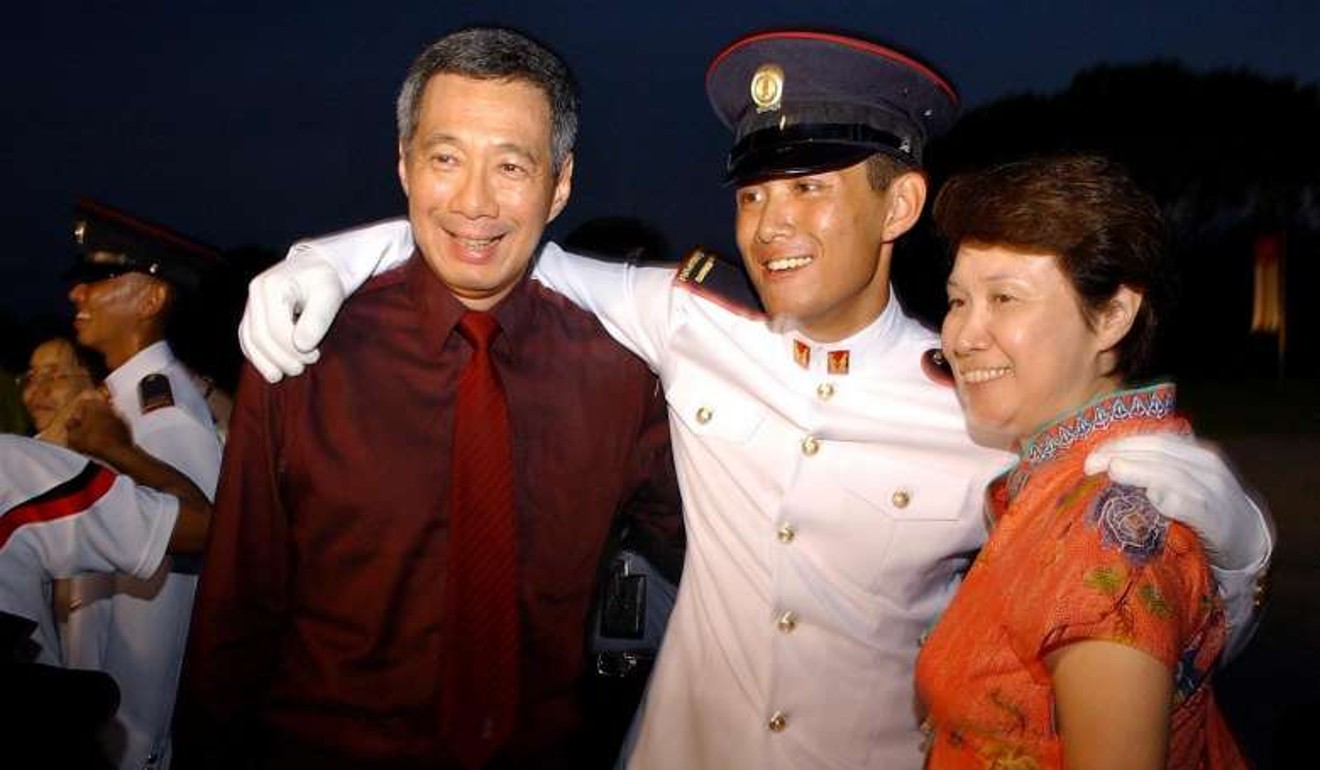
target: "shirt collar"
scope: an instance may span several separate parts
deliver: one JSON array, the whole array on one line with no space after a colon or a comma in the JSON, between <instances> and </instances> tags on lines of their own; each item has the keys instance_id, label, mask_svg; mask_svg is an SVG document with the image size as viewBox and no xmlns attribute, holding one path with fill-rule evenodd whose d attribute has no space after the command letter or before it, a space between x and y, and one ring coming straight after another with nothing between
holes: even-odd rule
<instances>
[{"instance_id":1,"label":"shirt collar","mask_svg":"<svg viewBox=\"0 0 1320 770\"><path fill-rule=\"evenodd\" d=\"M870 323L849 337L830 343L818 342L795 330L784 335L787 354L798 366L808 371L830 374L841 374L867 368L894 346L898 341L895 329L903 314L891 285L889 292L889 300L879 316ZM836 371L844 360L846 372Z\"/></svg>"},{"instance_id":2,"label":"shirt collar","mask_svg":"<svg viewBox=\"0 0 1320 770\"><path fill-rule=\"evenodd\" d=\"M405 267L405 281L418 309L423 330L427 338L442 347L454 331L459 320L468 309L453 294L440 278L436 275L420 252L416 250ZM529 278L530 268L518 281L507 295L489 311L499 322L503 338L517 339L528 323L532 286ZM494 344L500 345L499 338Z\"/></svg>"},{"instance_id":3,"label":"shirt collar","mask_svg":"<svg viewBox=\"0 0 1320 770\"><path fill-rule=\"evenodd\" d=\"M1045 425L1021 444L1020 454L1023 464L1038 465L1049 461L1075 444L1088 441L1099 435L1118 430L1130 423L1165 419L1174 415L1176 389L1172 383L1160 382L1146 387L1120 390L1101 395L1074 411L1064 415Z\"/></svg>"},{"instance_id":4,"label":"shirt collar","mask_svg":"<svg viewBox=\"0 0 1320 770\"><path fill-rule=\"evenodd\" d=\"M1073 411L1060 416L1042 427L1020 444L1018 462L991 485L989 492L993 510L1001 511L1014 500L1037 471L1065 457L1078 458L1103 441L1140 430L1145 426L1161 424L1173 432L1190 433L1190 428L1185 421L1175 417L1175 385L1162 381L1146 387L1119 390L1104 394Z\"/></svg>"}]
</instances>

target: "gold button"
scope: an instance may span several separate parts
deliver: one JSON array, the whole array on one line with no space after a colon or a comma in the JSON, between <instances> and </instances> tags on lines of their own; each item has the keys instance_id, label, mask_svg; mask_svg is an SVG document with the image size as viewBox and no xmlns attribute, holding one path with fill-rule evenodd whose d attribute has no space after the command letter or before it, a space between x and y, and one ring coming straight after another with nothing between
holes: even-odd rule
<instances>
[{"instance_id":1,"label":"gold button","mask_svg":"<svg viewBox=\"0 0 1320 770\"><path fill-rule=\"evenodd\" d=\"M808 456L813 456L818 453L820 446L819 439L809 436L801 442L801 449L803 453Z\"/></svg>"},{"instance_id":2,"label":"gold button","mask_svg":"<svg viewBox=\"0 0 1320 770\"><path fill-rule=\"evenodd\" d=\"M911 496L909 492L900 488L894 492L891 497L891 502L896 508L903 509L907 507L911 501Z\"/></svg>"},{"instance_id":3,"label":"gold button","mask_svg":"<svg viewBox=\"0 0 1320 770\"><path fill-rule=\"evenodd\" d=\"M782 711L777 711L768 719L767 726L770 731L778 733L784 731L787 725L787 717Z\"/></svg>"},{"instance_id":4,"label":"gold button","mask_svg":"<svg viewBox=\"0 0 1320 770\"><path fill-rule=\"evenodd\" d=\"M784 633L790 633L795 630L797 623L797 617L793 611L785 611L779 617L777 621L777 626L778 630Z\"/></svg>"},{"instance_id":5,"label":"gold button","mask_svg":"<svg viewBox=\"0 0 1320 770\"><path fill-rule=\"evenodd\" d=\"M713 413L711 409L703 406L697 409L696 414L696 419L699 424L706 424L712 419Z\"/></svg>"},{"instance_id":6,"label":"gold button","mask_svg":"<svg viewBox=\"0 0 1320 770\"><path fill-rule=\"evenodd\" d=\"M779 528L777 532L778 540L782 543L791 543L795 537L795 529L790 523L784 523Z\"/></svg>"},{"instance_id":7,"label":"gold button","mask_svg":"<svg viewBox=\"0 0 1320 770\"><path fill-rule=\"evenodd\" d=\"M828 400L835 394L835 388L833 384L826 382L817 386L816 393L819 399L824 400Z\"/></svg>"}]
</instances>

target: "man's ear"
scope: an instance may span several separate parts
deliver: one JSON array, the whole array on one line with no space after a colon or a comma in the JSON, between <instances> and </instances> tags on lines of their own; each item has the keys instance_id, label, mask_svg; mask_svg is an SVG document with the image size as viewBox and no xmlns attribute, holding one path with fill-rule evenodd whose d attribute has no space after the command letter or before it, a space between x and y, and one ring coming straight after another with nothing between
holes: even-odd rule
<instances>
[{"instance_id":1,"label":"man's ear","mask_svg":"<svg viewBox=\"0 0 1320 770\"><path fill-rule=\"evenodd\" d=\"M172 289L166 282L150 276L137 275L138 281L136 307L138 317L145 319L160 318L169 306L172 296Z\"/></svg>"},{"instance_id":2,"label":"man's ear","mask_svg":"<svg viewBox=\"0 0 1320 770\"><path fill-rule=\"evenodd\" d=\"M398 159L397 170L401 187L406 197L408 195L409 189L407 174L407 150L404 142L401 138L398 143Z\"/></svg>"},{"instance_id":3,"label":"man's ear","mask_svg":"<svg viewBox=\"0 0 1320 770\"><path fill-rule=\"evenodd\" d=\"M1119 344L1131 330L1144 299L1143 294L1123 284L1096 316L1094 324L1101 350L1109 350Z\"/></svg>"},{"instance_id":4,"label":"man's ear","mask_svg":"<svg viewBox=\"0 0 1320 770\"><path fill-rule=\"evenodd\" d=\"M567 204L571 194L573 169L574 169L574 156L571 152L564 160L560 167L558 176L556 180L550 209L547 219L547 224L555 219Z\"/></svg>"},{"instance_id":5,"label":"man's ear","mask_svg":"<svg viewBox=\"0 0 1320 770\"><path fill-rule=\"evenodd\" d=\"M892 241L909 231L917 222L923 210L927 192L926 176L916 171L910 171L901 174L892 181L885 192L888 203L884 233L885 241Z\"/></svg>"}]
</instances>

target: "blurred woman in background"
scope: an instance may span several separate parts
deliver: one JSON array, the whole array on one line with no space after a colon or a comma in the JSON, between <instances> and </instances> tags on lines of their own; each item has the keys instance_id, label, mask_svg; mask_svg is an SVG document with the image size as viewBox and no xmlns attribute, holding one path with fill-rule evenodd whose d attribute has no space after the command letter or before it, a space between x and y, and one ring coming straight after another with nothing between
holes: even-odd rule
<instances>
[{"instance_id":1,"label":"blurred woman in background","mask_svg":"<svg viewBox=\"0 0 1320 770\"><path fill-rule=\"evenodd\" d=\"M77 396L84 391L98 386L104 375L104 367L99 355L78 345L66 337L56 336L43 341L32 351L28 370L20 379L23 403L32 420L37 438L64 445L64 421L69 415Z\"/></svg>"}]
</instances>

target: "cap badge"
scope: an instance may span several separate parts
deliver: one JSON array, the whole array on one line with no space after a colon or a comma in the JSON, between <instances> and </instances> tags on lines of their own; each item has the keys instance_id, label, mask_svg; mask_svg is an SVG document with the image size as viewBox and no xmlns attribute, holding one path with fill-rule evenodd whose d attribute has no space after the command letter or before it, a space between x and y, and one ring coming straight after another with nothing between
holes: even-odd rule
<instances>
[{"instance_id":1,"label":"cap badge","mask_svg":"<svg viewBox=\"0 0 1320 770\"><path fill-rule=\"evenodd\" d=\"M73 234L76 243L80 246L84 245L87 223L85 220L80 220L74 223Z\"/></svg>"},{"instance_id":2,"label":"cap badge","mask_svg":"<svg viewBox=\"0 0 1320 770\"><path fill-rule=\"evenodd\" d=\"M757 68L750 82L750 94L758 114L770 111L780 110L784 84L784 70L776 64L766 63Z\"/></svg>"}]
</instances>

